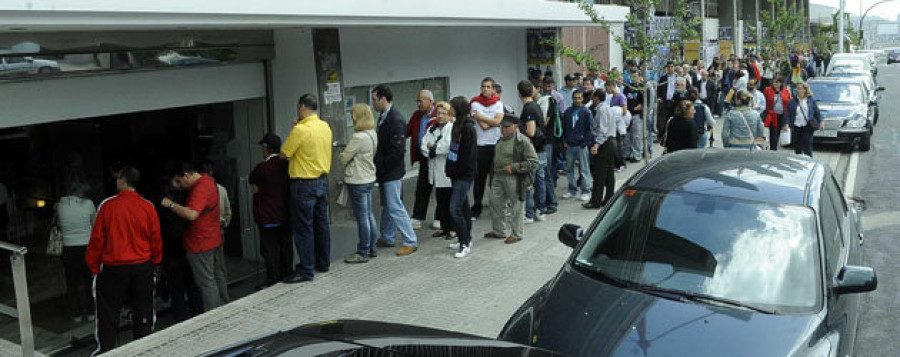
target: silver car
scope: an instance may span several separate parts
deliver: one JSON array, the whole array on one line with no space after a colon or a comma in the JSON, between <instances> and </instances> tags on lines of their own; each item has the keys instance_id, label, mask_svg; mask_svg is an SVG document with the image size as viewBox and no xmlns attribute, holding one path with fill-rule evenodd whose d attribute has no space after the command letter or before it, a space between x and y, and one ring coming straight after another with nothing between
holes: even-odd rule
<instances>
[{"instance_id":1,"label":"silver car","mask_svg":"<svg viewBox=\"0 0 900 357\"><path fill-rule=\"evenodd\" d=\"M821 113L824 126L824 130L817 130L814 134L814 141L818 143L839 143L857 146L862 151L870 150L871 136L874 131L874 118L875 112L869 104L868 93L865 87L859 79L849 78L823 77L812 78L808 83Z\"/></svg>"}]
</instances>

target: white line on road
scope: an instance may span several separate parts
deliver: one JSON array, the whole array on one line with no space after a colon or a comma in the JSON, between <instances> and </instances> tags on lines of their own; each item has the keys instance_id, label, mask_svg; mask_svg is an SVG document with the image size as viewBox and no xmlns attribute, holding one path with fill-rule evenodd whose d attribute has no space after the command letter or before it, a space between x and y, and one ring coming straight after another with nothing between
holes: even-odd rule
<instances>
[{"instance_id":1,"label":"white line on road","mask_svg":"<svg viewBox=\"0 0 900 357\"><path fill-rule=\"evenodd\" d=\"M844 184L844 192L847 199L852 199L855 189L855 182L857 174L858 160L859 151L854 151L851 155L849 165L848 163L847 173Z\"/></svg>"}]
</instances>

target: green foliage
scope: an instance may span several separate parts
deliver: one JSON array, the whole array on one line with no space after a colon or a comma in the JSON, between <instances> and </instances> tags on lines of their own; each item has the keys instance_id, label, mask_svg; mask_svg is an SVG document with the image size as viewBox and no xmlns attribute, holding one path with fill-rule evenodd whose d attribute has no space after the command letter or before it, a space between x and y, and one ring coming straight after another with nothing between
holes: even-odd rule
<instances>
[{"instance_id":1,"label":"green foliage","mask_svg":"<svg viewBox=\"0 0 900 357\"><path fill-rule=\"evenodd\" d=\"M757 43L760 47L761 51L783 55L795 48L801 43L803 36L806 20L793 5L789 7L783 0L773 0L774 10L774 18L772 13L768 10L764 10L760 12L760 21L767 30L766 35ZM778 47L779 38L784 38L782 48Z\"/></svg>"}]
</instances>

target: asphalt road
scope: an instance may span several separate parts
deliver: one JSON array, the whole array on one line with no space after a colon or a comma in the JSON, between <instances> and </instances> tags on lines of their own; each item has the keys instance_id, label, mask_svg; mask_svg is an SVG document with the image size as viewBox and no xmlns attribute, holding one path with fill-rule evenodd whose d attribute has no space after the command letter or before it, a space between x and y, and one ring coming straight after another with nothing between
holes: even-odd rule
<instances>
[{"instance_id":1,"label":"asphalt road","mask_svg":"<svg viewBox=\"0 0 900 357\"><path fill-rule=\"evenodd\" d=\"M896 324L900 319L900 300L897 295L900 282L900 248L897 243L900 214L900 151L896 148L900 140L900 114L900 104L896 99L900 98L900 63L887 66L879 66L878 84L886 87L880 108L881 115L872 140L872 150L859 156L854 196L864 202L865 251L866 263L875 269L878 277L878 289L864 296L856 347L856 356L896 356L900 350L900 341L897 337L898 328Z\"/></svg>"}]
</instances>

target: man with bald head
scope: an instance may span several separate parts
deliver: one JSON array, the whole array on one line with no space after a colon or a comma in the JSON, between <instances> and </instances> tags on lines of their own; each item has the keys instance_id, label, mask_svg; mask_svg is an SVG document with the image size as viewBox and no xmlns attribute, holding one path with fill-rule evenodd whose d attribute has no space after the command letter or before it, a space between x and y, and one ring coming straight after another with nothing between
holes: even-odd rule
<instances>
[{"instance_id":1,"label":"man with bald head","mask_svg":"<svg viewBox=\"0 0 900 357\"><path fill-rule=\"evenodd\" d=\"M421 229L423 223L426 219L429 202L433 188L428 179L428 158L420 153L420 150L410 150L410 164L419 163L419 171L415 196L415 200L411 222L414 229ZM432 123L435 114L434 99L433 93L430 90L424 89L418 93L416 102L418 110L413 113L406 126L406 137L411 140L411 148L418 148L421 141L423 139L427 129ZM436 229L440 228L435 211L435 218L433 221L432 227Z\"/></svg>"}]
</instances>

